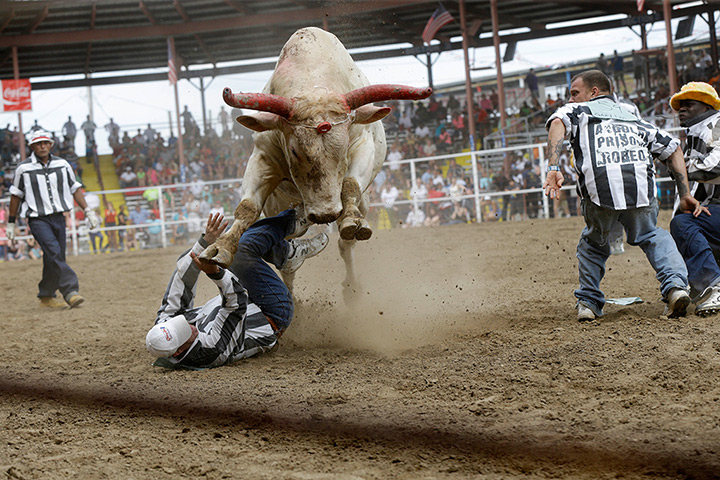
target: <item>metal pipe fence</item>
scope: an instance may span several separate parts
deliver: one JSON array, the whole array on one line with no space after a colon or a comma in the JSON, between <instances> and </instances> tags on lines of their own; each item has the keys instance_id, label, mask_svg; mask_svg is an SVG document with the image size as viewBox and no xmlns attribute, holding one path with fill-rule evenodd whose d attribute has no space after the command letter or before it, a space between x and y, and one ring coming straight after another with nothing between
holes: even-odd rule
<instances>
[{"instance_id":1,"label":"metal pipe fence","mask_svg":"<svg viewBox=\"0 0 720 480\"><path fill-rule=\"evenodd\" d=\"M398 184L398 195L394 200L382 199L376 188L370 188L370 210L368 217L377 229L452 223L478 223L492 221L518 221L533 218L547 218L560 216L543 193L542 185L546 169L545 142L518 146L447 154L384 163L383 168ZM219 211L230 217L241 197L242 178L222 180L205 181L88 192L97 195L120 193L124 194L129 221L127 225L102 226L95 232L90 232L84 220L77 220L76 213L79 207L68 217L67 230L68 245L74 255L96 253L113 248L128 250L165 247L175 244L185 245L204 229L207 213ZM525 163L534 171L535 186L528 188L515 187L511 190L498 190L492 182L492 177L516 162ZM456 183L438 190L442 195L423 195L413 187L439 171L443 179ZM565 216L577 214L577 209L570 205L579 201L575 195L575 185L566 185L562 189L566 194ZM671 190L661 190L666 182L673 182L669 177L657 178L659 193L664 196ZM416 222L419 216L428 217L439 212L441 219L437 222ZM452 219L452 213L459 209L467 211L467 215ZM17 240L27 240L31 236L26 232L18 232ZM4 198L0 200L0 207L10 199Z\"/></svg>"}]
</instances>

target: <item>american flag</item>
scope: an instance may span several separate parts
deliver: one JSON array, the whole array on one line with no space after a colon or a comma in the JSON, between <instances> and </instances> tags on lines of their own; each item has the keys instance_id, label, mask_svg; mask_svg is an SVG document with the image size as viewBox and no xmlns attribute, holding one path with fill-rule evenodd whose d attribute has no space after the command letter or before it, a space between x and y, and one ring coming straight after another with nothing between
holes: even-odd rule
<instances>
[{"instance_id":1,"label":"american flag","mask_svg":"<svg viewBox=\"0 0 720 480\"><path fill-rule=\"evenodd\" d=\"M638 12L642 12L644 8L644 6L645 0L636 0L637 2L637 8Z\"/></svg>"},{"instance_id":2,"label":"american flag","mask_svg":"<svg viewBox=\"0 0 720 480\"><path fill-rule=\"evenodd\" d=\"M168 38L167 42L168 44L168 78L171 85L175 85L177 82L177 70L173 53L172 43L172 38Z\"/></svg>"},{"instance_id":3,"label":"american flag","mask_svg":"<svg viewBox=\"0 0 720 480\"><path fill-rule=\"evenodd\" d=\"M455 20L450 13L446 10L442 4L434 11L423 31L422 36L423 41L429 44L432 39L434 38L437 31L445 25Z\"/></svg>"}]
</instances>

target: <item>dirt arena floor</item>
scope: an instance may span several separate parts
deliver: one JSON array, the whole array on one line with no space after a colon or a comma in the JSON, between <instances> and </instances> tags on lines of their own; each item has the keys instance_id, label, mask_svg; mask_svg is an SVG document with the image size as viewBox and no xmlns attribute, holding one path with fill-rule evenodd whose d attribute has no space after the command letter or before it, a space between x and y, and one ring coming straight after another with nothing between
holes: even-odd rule
<instances>
[{"instance_id":1,"label":"dirt arena floor","mask_svg":"<svg viewBox=\"0 0 720 480\"><path fill-rule=\"evenodd\" d=\"M175 479L179 478L326 479L493 479L720 478L720 317L666 319L653 270L635 246L609 260L604 289L608 297L641 297L645 303L628 306L608 305L603 320L582 325L575 320L573 291L577 281L575 247L582 222L568 219L381 231L355 251L363 287L352 309L343 304L340 283L345 270L334 245L302 267L296 279L297 315L276 353L207 371L169 371L151 366L143 344L180 248L71 258L87 302L76 310L50 311L40 308L35 297L42 264L36 261L0 265L3 309L0 390L0 472L8 479ZM200 287L202 300L215 293L206 278Z\"/></svg>"}]
</instances>

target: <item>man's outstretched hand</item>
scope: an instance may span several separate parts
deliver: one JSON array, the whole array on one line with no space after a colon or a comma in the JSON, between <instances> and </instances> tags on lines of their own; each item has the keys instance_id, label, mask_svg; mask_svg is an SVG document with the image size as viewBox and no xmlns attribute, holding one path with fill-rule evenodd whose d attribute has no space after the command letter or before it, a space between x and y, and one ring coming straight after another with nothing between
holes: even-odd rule
<instances>
[{"instance_id":1,"label":"man's outstretched hand","mask_svg":"<svg viewBox=\"0 0 720 480\"><path fill-rule=\"evenodd\" d=\"M206 229L204 238L209 244L213 244L220 237L227 227L229 223L228 221L224 221L224 217L219 212L214 214L210 214L207 221Z\"/></svg>"}]
</instances>

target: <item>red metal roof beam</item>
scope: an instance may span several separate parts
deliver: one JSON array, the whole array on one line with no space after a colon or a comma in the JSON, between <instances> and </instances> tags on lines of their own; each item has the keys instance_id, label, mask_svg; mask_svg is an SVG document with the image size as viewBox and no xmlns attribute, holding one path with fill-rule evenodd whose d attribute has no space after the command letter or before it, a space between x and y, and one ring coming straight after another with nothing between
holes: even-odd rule
<instances>
[{"instance_id":1,"label":"red metal roof beam","mask_svg":"<svg viewBox=\"0 0 720 480\"><path fill-rule=\"evenodd\" d=\"M26 33L26 34L30 34L37 29L38 26L44 21L48 14L49 10L49 5L46 5L44 9L38 14L35 20Z\"/></svg>"},{"instance_id":2,"label":"red metal roof beam","mask_svg":"<svg viewBox=\"0 0 720 480\"><path fill-rule=\"evenodd\" d=\"M173 4L176 10L186 23L190 21L190 19L186 12L180 3L179 0L173 0Z\"/></svg>"},{"instance_id":3,"label":"red metal roof beam","mask_svg":"<svg viewBox=\"0 0 720 480\"><path fill-rule=\"evenodd\" d=\"M0 25L0 33L6 28L15 16L14 8L13 10L12 8L8 14L7 14L5 18Z\"/></svg>"},{"instance_id":4,"label":"red metal roof beam","mask_svg":"<svg viewBox=\"0 0 720 480\"><path fill-rule=\"evenodd\" d=\"M361 3L335 4L327 7L282 13L264 13L245 16L241 15L209 20L193 21L185 23L152 25L137 27L129 27L107 28L82 31L59 32L50 34L0 36L0 47L41 45L52 44L53 45L93 41L114 40L125 38L139 39L160 36L185 35L195 33L214 32L230 29L274 25L289 21L318 21L327 15L331 17L348 17L356 13L371 11L376 8L387 8L395 6L406 6L410 3L429 3L430 0L367 0Z\"/></svg>"},{"instance_id":5,"label":"red metal roof beam","mask_svg":"<svg viewBox=\"0 0 720 480\"><path fill-rule=\"evenodd\" d=\"M157 25L157 22L154 17L150 12L143 0L140 0L139 5L140 8L144 14L148 19L152 25Z\"/></svg>"},{"instance_id":6,"label":"red metal roof beam","mask_svg":"<svg viewBox=\"0 0 720 480\"><path fill-rule=\"evenodd\" d=\"M227 5L239 12L245 15L249 14L248 13L247 9L244 7L236 3L235 1L231 0L224 0Z\"/></svg>"}]
</instances>

